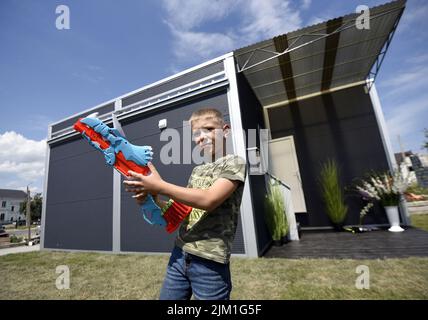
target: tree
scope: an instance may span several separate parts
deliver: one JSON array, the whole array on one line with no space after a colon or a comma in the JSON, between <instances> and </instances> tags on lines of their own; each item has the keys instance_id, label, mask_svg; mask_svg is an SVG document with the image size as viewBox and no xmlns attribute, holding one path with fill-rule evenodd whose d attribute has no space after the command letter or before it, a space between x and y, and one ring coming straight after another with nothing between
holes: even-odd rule
<instances>
[{"instance_id":1,"label":"tree","mask_svg":"<svg viewBox=\"0 0 428 320\"><path fill-rule=\"evenodd\" d=\"M31 221L36 221L40 219L41 219L42 205L43 198L42 197L41 193L37 193L32 198L30 203L31 217ZM21 214L26 212L27 202L25 201L20 204L20 210Z\"/></svg>"}]
</instances>

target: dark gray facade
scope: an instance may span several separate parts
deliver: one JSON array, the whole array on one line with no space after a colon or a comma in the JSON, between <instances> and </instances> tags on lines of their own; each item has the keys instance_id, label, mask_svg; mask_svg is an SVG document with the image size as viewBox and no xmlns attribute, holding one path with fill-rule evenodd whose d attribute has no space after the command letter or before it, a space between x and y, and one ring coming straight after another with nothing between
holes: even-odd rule
<instances>
[{"instance_id":1,"label":"dark gray facade","mask_svg":"<svg viewBox=\"0 0 428 320\"><path fill-rule=\"evenodd\" d=\"M43 228L42 249L81 250L116 252L169 252L174 244L175 234L168 235L163 228L147 225L136 203L124 189L120 175L104 163L103 156L95 150L69 126L80 117L98 111L101 118L110 124L112 111L116 113L130 142L137 145L151 145L155 150L154 163L164 179L178 185L185 186L195 164L178 163L164 164L159 161L159 151L170 141L160 141L161 131L158 126L159 120L167 119L167 128L177 129L183 144L183 121L188 119L194 110L204 107L214 107L223 112L226 121L231 123L233 135L233 152L248 159L247 148L256 147L261 149L259 130L269 127L272 139L293 135L306 203L307 212L295 214L302 227L321 227L330 226L320 194L318 179L321 164L329 158L336 159L341 168L342 186L350 186L354 178L362 176L371 170L387 170L389 166L383 133L372 97L361 83L345 89L294 101L288 104L264 109L245 75L234 70L234 57L230 54L178 76L118 98L59 122L51 126L45 185L46 199L42 219ZM264 215L264 199L266 194L265 177L261 175L248 175L241 206L241 213L232 253L255 257L262 255L271 242ZM347 193L346 201L349 207L349 214L346 224L356 224L362 204L360 198ZM375 207L375 213L367 215L365 223L386 223L386 218L382 209ZM256 141L245 141L239 137L240 130L257 130Z\"/></svg>"}]
</instances>

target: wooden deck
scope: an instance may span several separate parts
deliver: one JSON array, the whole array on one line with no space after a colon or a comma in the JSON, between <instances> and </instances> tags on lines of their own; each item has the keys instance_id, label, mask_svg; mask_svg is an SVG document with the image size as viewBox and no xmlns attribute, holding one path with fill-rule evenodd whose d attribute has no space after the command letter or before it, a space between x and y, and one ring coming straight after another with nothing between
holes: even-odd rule
<instances>
[{"instance_id":1,"label":"wooden deck","mask_svg":"<svg viewBox=\"0 0 428 320\"><path fill-rule=\"evenodd\" d=\"M289 242L280 247L273 246L263 255L267 258L326 258L349 259L373 259L396 258L411 257L415 256L420 257L428 257L428 232L415 228L411 227L400 233L395 233L384 230L373 231L361 233L323 231L304 231L300 241L295 241Z\"/></svg>"}]
</instances>

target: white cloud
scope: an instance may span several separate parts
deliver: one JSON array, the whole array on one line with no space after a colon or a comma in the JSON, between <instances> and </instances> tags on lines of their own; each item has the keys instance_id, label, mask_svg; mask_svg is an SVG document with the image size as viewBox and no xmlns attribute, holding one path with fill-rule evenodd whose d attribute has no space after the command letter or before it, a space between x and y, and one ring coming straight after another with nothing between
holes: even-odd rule
<instances>
[{"instance_id":1,"label":"white cloud","mask_svg":"<svg viewBox=\"0 0 428 320\"><path fill-rule=\"evenodd\" d=\"M214 1L192 0L164 0L163 5L166 10L168 15L167 20L168 24L179 30L189 30L199 26L206 21L215 21L223 18L237 5L239 1L219 0Z\"/></svg>"},{"instance_id":2,"label":"white cloud","mask_svg":"<svg viewBox=\"0 0 428 320\"><path fill-rule=\"evenodd\" d=\"M311 18L308 22L308 25L313 25L318 24L327 20L329 19L327 19L322 17L316 16L312 17Z\"/></svg>"},{"instance_id":3,"label":"white cloud","mask_svg":"<svg viewBox=\"0 0 428 320\"><path fill-rule=\"evenodd\" d=\"M164 0L163 5L166 11L165 23L169 26L173 36L174 52L180 63L192 62L194 64L210 59L240 47L300 28L302 23L299 11L291 7L291 1L277 0L238 0L234 1L222 0L213 1L209 0ZM232 14L234 19L239 19L235 23L233 29L224 26L222 31L208 32L201 32L200 27L209 23L222 21ZM311 1L303 1L302 6L309 5ZM215 28L222 27L219 22Z\"/></svg>"},{"instance_id":4,"label":"white cloud","mask_svg":"<svg viewBox=\"0 0 428 320\"><path fill-rule=\"evenodd\" d=\"M46 145L46 140L35 141L27 138L13 131L8 131L0 135L0 188L25 189L25 186L31 183L31 187L41 193L42 185L42 179L44 175L44 168Z\"/></svg>"},{"instance_id":5,"label":"white cloud","mask_svg":"<svg viewBox=\"0 0 428 320\"><path fill-rule=\"evenodd\" d=\"M389 117L388 115L386 120L391 135L397 136L398 134L402 135L406 135L414 132L419 130L425 124L428 117L428 96L426 95L415 99L411 99L401 103L397 103L391 111Z\"/></svg>"},{"instance_id":6,"label":"white cloud","mask_svg":"<svg viewBox=\"0 0 428 320\"><path fill-rule=\"evenodd\" d=\"M380 84L380 88L385 88L386 94L385 92L384 98L397 97L409 96L409 92L420 92L421 87L426 87L425 79L428 72L428 66L421 66L421 67L406 71L397 70L397 76L388 79Z\"/></svg>"},{"instance_id":7,"label":"white cloud","mask_svg":"<svg viewBox=\"0 0 428 320\"><path fill-rule=\"evenodd\" d=\"M318 24L329 20L333 18L338 17L343 15L343 12L338 11L334 6L327 6L321 10L323 11L319 10L310 11L311 15L308 17L304 23L305 25L310 26ZM349 13L353 12L351 7L350 9L348 13Z\"/></svg>"},{"instance_id":8,"label":"white cloud","mask_svg":"<svg viewBox=\"0 0 428 320\"><path fill-rule=\"evenodd\" d=\"M426 126L426 119L428 119L428 95L424 95L414 98L404 99L401 101L393 102L393 100L388 103L383 103L386 121L389 135L396 152L400 151L400 147L397 140L399 134L406 150L419 151L423 141L423 131Z\"/></svg>"},{"instance_id":9,"label":"white cloud","mask_svg":"<svg viewBox=\"0 0 428 320\"><path fill-rule=\"evenodd\" d=\"M406 85L410 85L413 86L418 83L418 81L425 79L427 74L428 74L428 66L421 66L408 71L406 71L398 70L397 75L396 77L388 79L387 81L382 84L382 86L387 87L401 87Z\"/></svg>"},{"instance_id":10,"label":"white cloud","mask_svg":"<svg viewBox=\"0 0 428 320\"><path fill-rule=\"evenodd\" d=\"M390 137L396 151L400 150L397 137L400 136L406 150L419 151L423 141L423 130L426 125L426 119L428 119L428 86L426 80L426 76L428 73L428 67L425 62L428 60L428 54L418 52L402 60L402 63L394 69L387 78L378 83L386 120Z\"/></svg>"},{"instance_id":11,"label":"white cloud","mask_svg":"<svg viewBox=\"0 0 428 320\"><path fill-rule=\"evenodd\" d=\"M244 23L240 31L243 35L247 37L247 41L259 41L300 28L302 21L300 17L299 11L291 8L289 1L277 0L269 0L261 1L254 0L250 1L246 10L242 10L246 13L244 16Z\"/></svg>"},{"instance_id":12,"label":"white cloud","mask_svg":"<svg viewBox=\"0 0 428 320\"><path fill-rule=\"evenodd\" d=\"M308 9L311 5L312 0L302 0L302 2L301 6L303 10L304 10Z\"/></svg>"},{"instance_id":13,"label":"white cloud","mask_svg":"<svg viewBox=\"0 0 428 320\"><path fill-rule=\"evenodd\" d=\"M424 64L428 62L428 53L423 53L421 54L417 54L408 58L406 58L405 62L409 64L415 65L420 64Z\"/></svg>"},{"instance_id":14,"label":"white cloud","mask_svg":"<svg viewBox=\"0 0 428 320\"><path fill-rule=\"evenodd\" d=\"M416 23L425 22L428 15L428 5L424 3L424 4L414 2L412 5L408 4L408 6L404 12L402 19L400 23L400 28L397 29L401 32L402 32L407 29L413 27Z\"/></svg>"},{"instance_id":15,"label":"white cloud","mask_svg":"<svg viewBox=\"0 0 428 320\"><path fill-rule=\"evenodd\" d=\"M234 49L234 41L232 37L224 34L186 31L181 31L171 30L175 38L174 43L174 52L177 57L182 60L190 59L194 60L195 59L211 58L215 54L220 55Z\"/></svg>"}]
</instances>

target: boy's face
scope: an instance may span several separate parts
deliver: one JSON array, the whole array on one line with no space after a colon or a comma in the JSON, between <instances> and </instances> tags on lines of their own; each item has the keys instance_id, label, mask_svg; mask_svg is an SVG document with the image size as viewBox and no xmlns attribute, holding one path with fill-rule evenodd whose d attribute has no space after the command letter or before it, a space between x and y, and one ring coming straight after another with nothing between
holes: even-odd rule
<instances>
[{"instance_id":1,"label":"boy's face","mask_svg":"<svg viewBox=\"0 0 428 320\"><path fill-rule=\"evenodd\" d=\"M228 124L224 124L218 119L214 117L206 116L208 117L202 117L192 120L192 138L195 142L203 151L205 155L209 155L213 157L218 156L223 156L225 148L224 141L229 132L230 128Z\"/></svg>"}]
</instances>

